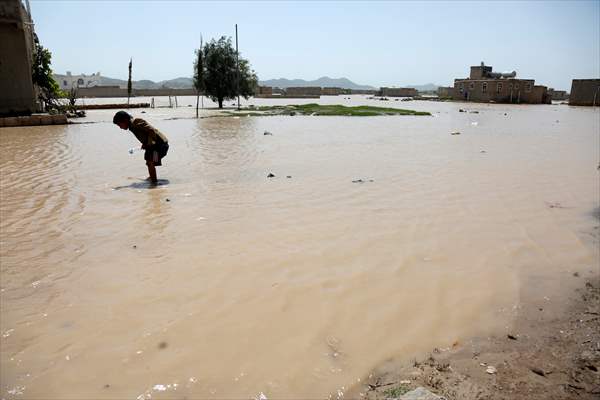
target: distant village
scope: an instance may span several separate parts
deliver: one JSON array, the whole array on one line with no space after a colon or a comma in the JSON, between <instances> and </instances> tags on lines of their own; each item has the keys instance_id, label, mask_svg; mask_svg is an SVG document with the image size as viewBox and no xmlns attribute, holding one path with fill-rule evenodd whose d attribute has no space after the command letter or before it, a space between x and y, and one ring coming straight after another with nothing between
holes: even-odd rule
<instances>
[{"instance_id":1,"label":"distant village","mask_svg":"<svg viewBox=\"0 0 600 400\"><path fill-rule=\"evenodd\" d=\"M322 96L355 95L366 95L375 96L382 100L392 97L408 100L427 100L473 102L524 104L549 104L553 101L568 101L568 105L587 106L600 106L600 79L573 79L569 93L535 84L535 79L517 78L516 71L505 73L494 72L491 66L485 65L482 61L481 65L471 66L468 78L455 78L453 86L440 87L435 91L419 92L416 88L404 87L383 87L373 90L358 90L339 87L321 87L317 86L280 88L267 86L259 86L255 88L255 98L318 98ZM42 111L38 96L37 89L32 80L33 50L36 40L28 2L24 4L19 0L5 0L0 10L0 54L5 55L0 66L0 117L27 115ZM198 95L193 88L175 88L133 89L131 93L118 85L101 85L101 73L74 75L69 72L65 75L53 75L61 90L73 91L78 98L145 96L175 96Z\"/></svg>"},{"instance_id":2,"label":"distant village","mask_svg":"<svg viewBox=\"0 0 600 400\"><path fill-rule=\"evenodd\" d=\"M352 89L337 87L303 86L281 88L268 86L257 86L255 90L255 98L319 98L323 96L354 95L368 95L382 98L397 97L412 99L499 103L522 104L549 104L553 101L567 101L571 105L591 106L600 104L600 79L574 79L569 92L535 84L535 79L517 78L516 71L505 73L494 72L492 66L487 66L483 62L479 65L470 67L469 78L455 78L453 86L439 87L435 90L422 91L408 87L382 87L378 89ZM127 97L127 89L118 85L101 85L101 73L74 75L67 71L67 75L54 75L62 90L69 90L76 86L78 95L83 98L108 97ZM163 87L151 89L133 89L133 96L184 96L197 94L193 88L175 88Z\"/></svg>"}]
</instances>

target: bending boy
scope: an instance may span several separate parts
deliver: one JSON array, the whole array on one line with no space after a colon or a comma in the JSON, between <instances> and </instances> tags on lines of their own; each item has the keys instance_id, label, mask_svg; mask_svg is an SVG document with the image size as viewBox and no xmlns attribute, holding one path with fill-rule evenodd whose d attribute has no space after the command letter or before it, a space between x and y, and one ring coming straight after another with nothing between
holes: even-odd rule
<instances>
[{"instance_id":1,"label":"bending boy","mask_svg":"<svg viewBox=\"0 0 600 400\"><path fill-rule=\"evenodd\" d=\"M147 179L153 183L157 183L156 166L162 166L161 160L166 156L169 148L168 141L166 136L143 119L139 118L134 118L125 111L118 111L113 118L113 123L117 125L124 130L130 130L141 143L141 148L145 150L144 158L148 168L149 176Z\"/></svg>"}]
</instances>

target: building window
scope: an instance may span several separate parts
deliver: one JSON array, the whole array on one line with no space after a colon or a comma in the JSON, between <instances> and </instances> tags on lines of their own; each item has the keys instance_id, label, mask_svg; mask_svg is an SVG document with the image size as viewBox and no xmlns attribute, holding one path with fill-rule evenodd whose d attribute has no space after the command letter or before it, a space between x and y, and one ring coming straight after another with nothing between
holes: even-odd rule
<instances>
[{"instance_id":1,"label":"building window","mask_svg":"<svg viewBox=\"0 0 600 400\"><path fill-rule=\"evenodd\" d=\"M474 89L474 84L472 81L469 86L469 89L472 90Z\"/></svg>"},{"instance_id":2,"label":"building window","mask_svg":"<svg viewBox=\"0 0 600 400\"><path fill-rule=\"evenodd\" d=\"M463 93L464 89L464 85L462 82L460 85L460 93Z\"/></svg>"},{"instance_id":3,"label":"building window","mask_svg":"<svg viewBox=\"0 0 600 400\"><path fill-rule=\"evenodd\" d=\"M483 82L485 83L482 83L482 93L487 93L487 82Z\"/></svg>"},{"instance_id":4,"label":"building window","mask_svg":"<svg viewBox=\"0 0 600 400\"><path fill-rule=\"evenodd\" d=\"M500 94L502 90L503 86L502 83L498 83L497 86L497 93Z\"/></svg>"},{"instance_id":5,"label":"building window","mask_svg":"<svg viewBox=\"0 0 600 400\"><path fill-rule=\"evenodd\" d=\"M81 78L80 77L77 81L78 86L79 85L83 85L84 84L84 80Z\"/></svg>"},{"instance_id":6,"label":"building window","mask_svg":"<svg viewBox=\"0 0 600 400\"><path fill-rule=\"evenodd\" d=\"M518 82L517 84L516 82L514 88L515 86L515 90L518 90L519 88Z\"/></svg>"},{"instance_id":7,"label":"building window","mask_svg":"<svg viewBox=\"0 0 600 400\"><path fill-rule=\"evenodd\" d=\"M531 90L531 83L527 83L525 86L525 92L530 92Z\"/></svg>"},{"instance_id":8,"label":"building window","mask_svg":"<svg viewBox=\"0 0 600 400\"><path fill-rule=\"evenodd\" d=\"M66 80L63 80L63 86L65 86L65 88L68 84Z\"/></svg>"}]
</instances>

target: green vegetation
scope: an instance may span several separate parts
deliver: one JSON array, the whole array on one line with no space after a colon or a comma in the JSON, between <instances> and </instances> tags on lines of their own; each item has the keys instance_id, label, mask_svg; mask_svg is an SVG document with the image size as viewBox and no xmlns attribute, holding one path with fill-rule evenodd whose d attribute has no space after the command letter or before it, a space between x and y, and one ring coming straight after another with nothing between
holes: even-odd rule
<instances>
[{"instance_id":1,"label":"green vegetation","mask_svg":"<svg viewBox=\"0 0 600 400\"><path fill-rule=\"evenodd\" d=\"M228 115L247 116L293 115L336 116L373 116L404 115L430 116L430 112L391 108L367 106L359 106L349 107L341 105L322 105L314 103L309 104L280 106L269 106L253 107L245 109L240 112L228 112Z\"/></svg>"},{"instance_id":2,"label":"green vegetation","mask_svg":"<svg viewBox=\"0 0 600 400\"><path fill-rule=\"evenodd\" d=\"M223 101L233 99L239 95L247 99L254 94L255 89L258 83L258 79L254 71L250 69L250 65L248 61L239 56L239 94L238 91L238 76L236 64L236 59L238 55L232 46L231 39L223 36L217 41L213 39L209 42L205 44L202 50L202 65L198 65L198 58L195 62L195 87L204 87L206 95L219 104L219 108L223 108ZM198 81L199 76L203 83ZM202 72L199 68L203 68Z\"/></svg>"},{"instance_id":3,"label":"green vegetation","mask_svg":"<svg viewBox=\"0 0 600 400\"><path fill-rule=\"evenodd\" d=\"M32 66L32 79L33 83L38 89L38 97L46 109L55 108L57 105L57 100L61 95L60 87L59 86L52 76L51 61L52 54L40 44L38 39L35 37L33 61Z\"/></svg>"},{"instance_id":4,"label":"green vegetation","mask_svg":"<svg viewBox=\"0 0 600 400\"><path fill-rule=\"evenodd\" d=\"M198 107L199 108L200 97L200 93L204 93L205 88L204 77L204 68L203 51L202 36L201 39L201 44L199 49L195 50L196 56L194 67L193 85L197 92L196 117L197 119L199 115Z\"/></svg>"},{"instance_id":5,"label":"green vegetation","mask_svg":"<svg viewBox=\"0 0 600 400\"><path fill-rule=\"evenodd\" d=\"M393 388L385 390L385 394L387 398L397 398L405 394L410 391L410 387L406 385L403 384L398 387Z\"/></svg>"}]
</instances>

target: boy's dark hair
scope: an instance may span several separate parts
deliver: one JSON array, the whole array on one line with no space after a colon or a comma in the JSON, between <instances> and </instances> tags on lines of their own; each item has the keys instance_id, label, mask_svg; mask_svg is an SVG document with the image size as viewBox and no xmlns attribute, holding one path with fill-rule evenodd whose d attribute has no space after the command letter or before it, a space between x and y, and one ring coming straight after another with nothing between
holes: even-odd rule
<instances>
[{"instance_id":1,"label":"boy's dark hair","mask_svg":"<svg viewBox=\"0 0 600 400\"><path fill-rule=\"evenodd\" d=\"M124 111L119 111L114 115L113 119L113 123L116 124L123 121L128 121L128 122L132 120L132 116L126 112Z\"/></svg>"}]
</instances>

